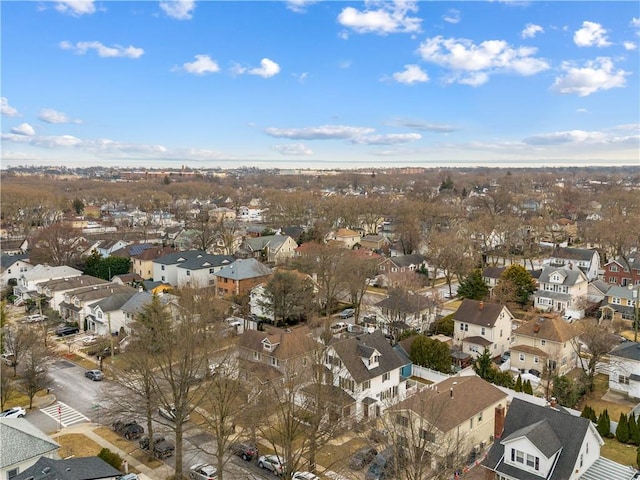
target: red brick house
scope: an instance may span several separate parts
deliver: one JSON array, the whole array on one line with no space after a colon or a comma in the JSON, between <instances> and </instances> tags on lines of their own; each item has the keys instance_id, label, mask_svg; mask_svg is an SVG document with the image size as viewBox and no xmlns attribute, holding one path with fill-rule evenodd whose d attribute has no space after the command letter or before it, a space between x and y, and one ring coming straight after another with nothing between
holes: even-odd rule
<instances>
[{"instance_id":1,"label":"red brick house","mask_svg":"<svg viewBox=\"0 0 640 480\"><path fill-rule=\"evenodd\" d=\"M640 253L635 253L626 260L620 257L610 261L604 265L604 272L603 276L605 281L611 285L627 286L633 284L637 285L640 284Z\"/></svg>"}]
</instances>

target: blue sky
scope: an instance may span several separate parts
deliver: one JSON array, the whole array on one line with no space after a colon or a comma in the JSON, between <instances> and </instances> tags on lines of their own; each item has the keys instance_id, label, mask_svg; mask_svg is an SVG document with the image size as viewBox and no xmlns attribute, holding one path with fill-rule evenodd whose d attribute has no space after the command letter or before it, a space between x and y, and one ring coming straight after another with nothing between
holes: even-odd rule
<instances>
[{"instance_id":1,"label":"blue sky","mask_svg":"<svg viewBox=\"0 0 640 480\"><path fill-rule=\"evenodd\" d=\"M10 1L0 3L2 35L2 165L135 166L358 168L394 166L439 166L638 165L640 142L640 8L637 2L512 2L313 1L73 1Z\"/></svg>"}]
</instances>

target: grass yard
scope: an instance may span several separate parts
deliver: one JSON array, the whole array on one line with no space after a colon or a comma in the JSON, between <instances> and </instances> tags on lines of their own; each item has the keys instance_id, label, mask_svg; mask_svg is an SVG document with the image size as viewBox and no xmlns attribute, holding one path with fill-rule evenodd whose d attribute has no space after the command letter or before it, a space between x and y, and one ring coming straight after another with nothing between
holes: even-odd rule
<instances>
[{"instance_id":1,"label":"grass yard","mask_svg":"<svg viewBox=\"0 0 640 480\"><path fill-rule=\"evenodd\" d=\"M129 441L117 434L117 433L106 427L101 427L94 430L94 432L118 448L137 459L139 461L143 463L150 468L153 469L157 468L163 464L160 460L151 457L144 451L140 449L136 440L132 441Z\"/></svg>"},{"instance_id":2,"label":"grass yard","mask_svg":"<svg viewBox=\"0 0 640 480\"><path fill-rule=\"evenodd\" d=\"M325 468L339 472L348 468L348 462L351 455L360 448L366 445L366 443L364 439L356 437L343 444L328 444L323 446L318 453L316 460L317 464Z\"/></svg>"},{"instance_id":3,"label":"grass yard","mask_svg":"<svg viewBox=\"0 0 640 480\"><path fill-rule=\"evenodd\" d=\"M633 445L619 443L616 439L604 439L605 443L601 449L601 455L621 464L636 467L636 455L637 447Z\"/></svg>"},{"instance_id":4,"label":"grass yard","mask_svg":"<svg viewBox=\"0 0 640 480\"><path fill-rule=\"evenodd\" d=\"M55 441L61 445L59 452L60 457L64 458L71 457L82 457L97 456L102 447L92 440L82 434L64 434L55 438Z\"/></svg>"},{"instance_id":5,"label":"grass yard","mask_svg":"<svg viewBox=\"0 0 640 480\"><path fill-rule=\"evenodd\" d=\"M597 374L594 379L594 391L586 395L578 403L578 410L582 410L586 404L591 406L598 416L604 409L607 409L611 420L617 422L621 413L629 413L636 403L629 400L623 400L620 402L613 402L605 400L602 397L608 392L608 376L601 374Z\"/></svg>"}]
</instances>

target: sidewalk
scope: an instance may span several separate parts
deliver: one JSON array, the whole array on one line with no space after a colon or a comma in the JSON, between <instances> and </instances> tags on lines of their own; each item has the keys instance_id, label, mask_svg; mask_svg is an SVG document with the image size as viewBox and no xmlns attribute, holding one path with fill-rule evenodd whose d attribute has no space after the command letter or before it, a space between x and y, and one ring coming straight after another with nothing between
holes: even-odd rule
<instances>
[{"instance_id":1,"label":"sidewalk","mask_svg":"<svg viewBox=\"0 0 640 480\"><path fill-rule=\"evenodd\" d=\"M155 469L150 468L132 456L122 450L94 432L96 425L89 423L84 423L63 428L61 431L51 435L51 438L54 439L62 435L69 434L82 434L104 448L107 448L113 452L118 454L121 458L127 462L130 467L133 467L140 472L139 476L141 480L154 480L166 478L173 474L173 469L165 464Z\"/></svg>"}]
</instances>

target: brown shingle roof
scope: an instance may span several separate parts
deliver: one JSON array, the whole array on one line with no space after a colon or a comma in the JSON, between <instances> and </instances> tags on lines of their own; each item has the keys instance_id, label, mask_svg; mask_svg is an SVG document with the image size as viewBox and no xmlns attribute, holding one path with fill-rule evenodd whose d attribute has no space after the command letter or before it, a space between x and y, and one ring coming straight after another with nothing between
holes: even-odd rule
<instances>
[{"instance_id":1,"label":"brown shingle roof","mask_svg":"<svg viewBox=\"0 0 640 480\"><path fill-rule=\"evenodd\" d=\"M285 330L280 328L272 327L267 327L265 331L247 330L240 336L239 347L252 351L256 351L268 354L275 358L282 360L288 360L308 353L321 346L311 337L309 328L306 326L299 327ZM263 342L266 340L274 346L271 352L265 350Z\"/></svg>"},{"instance_id":2,"label":"brown shingle roof","mask_svg":"<svg viewBox=\"0 0 640 480\"><path fill-rule=\"evenodd\" d=\"M570 324L558 317L540 317L542 318L529 321L515 330L514 334L539 338L551 341L562 343L572 339L578 334L574 326Z\"/></svg>"},{"instance_id":3,"label":"brown shingle roof","mask_svg":"<svg viewBox=\"0 0 640 480\"><path fill-rule=\"evenodd\" d=\"M408 409L419 415L442 432L446 433L500 401L506 401L507 395L495 386L476 376L451 377L435 385L435 389L427 388L399 403L395 408L401 410ZM487 415L494 415L490 411ZM450 394L453 388L453 395Z\"/></svg>"},{"instance_id":4,"label":"brown shingle roof","mask_svg":"<svg viewBox=\"0 0 640 480\"><path fill-rule=\"evenodd\" d=\"M484 326L493 327L498 319L499 315L505 307L499 304L468 299L465 298L454 315L455 320L477 325Z\"/></svg>"}]
</instances>

